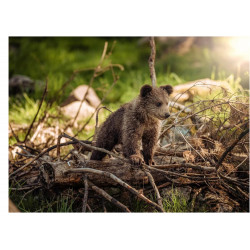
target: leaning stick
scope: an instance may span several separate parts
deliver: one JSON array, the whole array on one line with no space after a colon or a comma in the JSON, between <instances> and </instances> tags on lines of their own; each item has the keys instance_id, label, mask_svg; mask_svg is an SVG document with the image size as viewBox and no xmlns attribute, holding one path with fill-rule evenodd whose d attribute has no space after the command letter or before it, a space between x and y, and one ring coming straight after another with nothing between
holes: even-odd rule
<instances>
[{"instance_id":1,"label":"leaning stick","mask_svg":"<svg viewBox=\"0 0 250 250\"><path fill-rule=\"evenodd\" d=\"M83 179L84 181L84 195L82 208L82 212L86 212L86 208L88 196L88 184L87 175L84 175Z\"/></svg>"},{"instance_id":2,"label":"leaning stick","mask_svg":"<svg viewBox=\"0 0 250 250\"><path fill-rule=\"evenodd\" d=\"M41 100L36 114L35 117L34 117L32 122L24 139L25 140L21 141L20 142L24 143L22 142L26 142L27 138L29 135L35 121L41 108L45 97L47 92L48 83L48 79L46 79L45 88L43 93L42 98Z\"/></svg>"},{"instance_id":3,"label":"leaning stick","mask_svg":"<svg viewBox=\"0 0 250 250\"><path fill-rule=\"evenodd\" d=\"M153 202L146 197L134 188L129 185L113 174L108 172L103 171L89 168L73 168L75 169L70 169L64 172L64 174L75 173L91 173L101 175L109 178L116 182L122 186L130 191L130 192L138 197L147 203L151 205L157 209L159 211L164 212L164 211L159 205L154 202Z\"/></svg>"},{"instance_id":4,"label":"leaning stick","mask_svg":"<svg viewBox=\"0 0 250 250\"><path fill-rule=\"evenodd\" d=\"M17 173L23 169L27 167L32 163L45 154L58 147L58 143L57 145L55 145L45 150L32 159L32 160L16 170L17 171L12 172L9 176L9 177ZM72 142L68 142L60 144L59 143L59 147L66 146L73 144L75 144L80 141L70 141ZM88 141L83 141L85 142L84 145L89 145L87 144L85 143L92 143Z\"/></svg>"},{"instance_id":5,"label":"leaning stick","mask_svg":"<svg viewBox=\"0 0 250 250\"><path fill-rule=\"evenodd\" d=\"M67 138L71 140L76 143L78 143L84 146L89 149L93 150L97 150L101 152L103 152L112 156L126 162L126 163L130 163L130 161L129 160L122 157L112 152L105 149L96 147L85 143L75 138L70 136L65 133L62 133L58 138L57 155L59 161L60 157L60 139L63 137Z\"/></svg>"},{"instance_id":6,"label":"leaning stick","mask_svg":"<svg viewBox=\"0 0 250 250\"><path fill-rule=\"evenodd\" d=\"M132 212L126 207L128 206L126 206L111 196L106 192L102 189L93 184L91 181L88 181L89 185L91 188L93 190L103 197L110 202L121 209L125 212Z\"/></svg>"},{"instance_id":7,"label":"leaning stick","mask_svg":"<svg viewBox=\"0 0 250 250\"><path fill-rule=\"evenodd\" d=\"M72 125L74 124L80 112L83 102L85 101L89 90L92 85L97 73L100 69L102 63L105 57L107 51L108 43L109 42L105 42L103 52L99 63L95 69L93 73L93 75L90 81L87 89L80 103L80 105L77 111L72 123L70 124Z\"/></svg>"},{"instance_id":8,"label":"leaning stick","mask_svg":"<svg viewBox=\"0 0 250 250\"><path fill-rule=\"evenodd\" d=\"M219 167L229 152L233 150L233 149L242 138L249 133L249 126L247 129L243 131L235 141L225 150L218 162L216 166L216 169L217 171Z\"/></svg>"},{"instance_id":9,"label":"leaning stick","mask_svg":"<svg viewBox=\"0 0 250 250\"><path fill-rule=\"evenodd\" d=\"M19 138L18 137L15 133L9 121L9 125L13 135L18 143L19 142L20 142Z\"/></svg>"},{"instance_id":10,"label":"leaning stick","mask_svg":"<svg viewBox=\"0 0 250 250\"><path fill-rule=\"evenodd\" d=\"M156 53L154 37L150 37L149 40L150 41L151 53L149 59L149 63L150 75L152 83L152 86L155 87L157 82L156 81L156 76L154 64L155 62L155 57Z\"/></svg>"},{"instance_id":11,"label":"leaning stick","mask_svg":"<svg viewBox=\"0 0 250 250\"><path fill-rule=\"evenodd\" d=\"M157 197L157 201L159 205L162 209L164 211L165 211L163 205L162 201L162 197L161 197L158 189L156 185L153 177L149 171L147 170L145 170L146 175L147 175L152 186L155 192Z\"/></svg>"}]
</instances>

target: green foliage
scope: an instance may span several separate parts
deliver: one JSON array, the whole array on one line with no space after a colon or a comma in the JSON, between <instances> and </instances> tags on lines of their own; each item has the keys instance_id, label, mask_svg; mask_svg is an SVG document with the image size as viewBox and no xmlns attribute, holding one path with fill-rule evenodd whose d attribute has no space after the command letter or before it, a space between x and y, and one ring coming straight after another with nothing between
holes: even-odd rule
<instances>
[{"instance_id":1,"label":"green foliage","mask_svg":"<svg viewBox=\"0 0 250 250\"><path fill-rule=\"evenodd\" d=\"M38 110L39 103L38 99L36 102L35 100L30 98L26 93L24 93L22 98L15 100L14 97L10 97L9 104L9 120L10 122L14 122L18 124L30 124ZM44 111L45 105L47 104L43 103L40 114Z\"/></svg>"},{"instance_id":2,"label":"green foliage","mask_svg":"<svg viewBox=\"0 0 250 250\"><path fill-rule=\"evenodd\" d=\"M61 104L73 89L79 85L84 84L88 84L93 73L91 69L98 65L103 49L105 41L109 42L107 53L109 57L105 59L104 64L111 63L117 63L123 65L125 70L122 72L118 69L114 69L116 73L120 76L116 85L108 95L104 104L109 106L113 104L118 107L122 103L128 102L137 95L141 86L146 83L150 84L150 77L148 65L148 59L150 52L148 44L139 45L137 37L128 38L102 37L26 37L11 37L9 40L9 75L20 74L28 76L35 80L40 80L44 82L48 76L48 100L55 97L56 93L61 87L70 77L75 70L80 69L89 69L78 74L63 92L61 96L56 98L56 105ZM187 81L210 77L214 79L227 80L234 89L239 89L241 77L245 79L236 66L236 63L229 56L226 45L223 48L224 40L209 38L213 40L214 44L220 46L223 57L206 44L200 47L194 46L188 53L181 55L171 49L171 43L164 45L156 43L157 47L156 69L158 85L167 84L176 85ZM18 100L10 97L10 120L20 123L28 123L32 118L37 106L36 100L41 98L43 90L43 85L35 83L35 92L27 97L27 95ZM111 85L113 81L112 75L110 70L94 80L93 86L100 98ZM231 74L238 75L235 77ZM167 49L167 53L163 52Z\"/></svg>"},{"instance_id":3,"label":"green foliage","mask_svg":"<svg viewBox=\"0 0 250 250\"><path fill-rule=\"evenodd\" d=\"M163 206L165 211L168 212L190 212L191 210L190 205L184 196L175 189L172 188L171 196L168 198L163 199Z\"/></svg>"}]
</instances>

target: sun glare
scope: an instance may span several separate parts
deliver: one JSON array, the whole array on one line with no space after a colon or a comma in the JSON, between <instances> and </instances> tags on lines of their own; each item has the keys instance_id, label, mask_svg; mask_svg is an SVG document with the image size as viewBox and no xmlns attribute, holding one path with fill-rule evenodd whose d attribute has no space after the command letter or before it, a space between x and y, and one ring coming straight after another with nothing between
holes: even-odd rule
<instances>
[{"instance_id":1,"label":"sun glare","mask_svg":"<svg viewBox=\"0 0 250 250\"><path fill-rule=\"evenodd\" d=\"M232 48L234 54L241 57L245 59L249 59L250 55L250 37L234 37L230 39L230 44Z\"/></svg>"}]
</instances>

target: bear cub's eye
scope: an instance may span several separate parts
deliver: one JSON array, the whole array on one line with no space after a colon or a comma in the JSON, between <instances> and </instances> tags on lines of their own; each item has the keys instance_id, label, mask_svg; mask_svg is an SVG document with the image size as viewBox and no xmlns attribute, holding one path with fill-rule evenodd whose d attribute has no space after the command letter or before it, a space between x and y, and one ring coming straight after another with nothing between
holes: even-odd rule
<instances>
[{"instance_id":1,"label":"bear cub's eye","mask_svg":"<svg viewBox=\"0 0 250 250\"><path fill-rule=\"evenodd\" d=\"M162 102L157 102L156 105L158 107L160 107L162 104Z\"/></svg>"}]
</instances>

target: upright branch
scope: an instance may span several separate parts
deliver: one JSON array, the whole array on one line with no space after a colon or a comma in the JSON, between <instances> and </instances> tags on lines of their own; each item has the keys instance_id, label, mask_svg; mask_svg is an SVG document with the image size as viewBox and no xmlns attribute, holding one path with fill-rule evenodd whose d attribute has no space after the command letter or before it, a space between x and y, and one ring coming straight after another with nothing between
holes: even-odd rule
<instances>
[{"instance_id":1,"label":"upright branch","mask_svg":"<svg viewBox=\"0 0 250 250\"><path fill-rule=\"evenodd\" d=\"M88 86L87 90L84 95L81 101L80 105L71 125L72 126L75 122L80 112L82 105L85 100L89 90L93 83L93 82L96 77L98 72L99 72L104 59L107 52L108 42L105 42L103 52L99 63L95 69L92 77Z\"/></svg>"},{"instance_id":2,"label":"upright branch","mask_svg":"<svg viewBox=\"0 0 250 250\"><path fill-rule=\"evenodd\" d=\"M150 37L149 40L150 41L151 53L149 59L149 63L150 75L152 83L152 86L156 86L157 81L156 80L156 76L154 64L155 64L155 59L156 51L154 37Z\"/></svg>"},{"instance_id":3,"label":"upright branch","mask_svg":"<svg viewBox=\"0 0 250 250\"><path fill-rule=\"evenodd\" d=\"M38 109L34 118L33 119L32 123L31 123L27 133L26 134L26 135L23 141L19 141L23 143L26 142L27 139L30 133L36 119L41 108L47 92L48 84L48 79L46 79L45 87L44 90L41 101L40 102Z\"/></svg>"}]
</instances>

